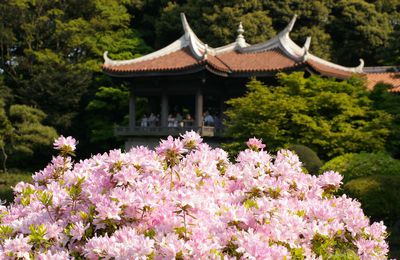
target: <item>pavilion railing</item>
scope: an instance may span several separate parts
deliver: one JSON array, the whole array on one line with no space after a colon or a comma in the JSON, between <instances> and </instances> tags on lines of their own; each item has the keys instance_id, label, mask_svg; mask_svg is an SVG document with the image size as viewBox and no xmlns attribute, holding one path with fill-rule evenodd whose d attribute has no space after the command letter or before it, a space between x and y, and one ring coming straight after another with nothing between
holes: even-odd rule
<instances>
[{"instance_id":1,"label":"pavilion railing","mask_svg":"<svg viewBox=\"0 0 400 260\"><path fill-rule=\"evenodd\" d=\"M192 130L198 133L202 136L209 137L220 136L223 132L212 126L194 127L196 126L184 127L171 127L149 126L138 126L134 127L122 126L116 126L114 132L115 136L126 136L124 137L131 136L169 136L167 135L177 136L186 132Z\"/></svg>"}]
</instances>

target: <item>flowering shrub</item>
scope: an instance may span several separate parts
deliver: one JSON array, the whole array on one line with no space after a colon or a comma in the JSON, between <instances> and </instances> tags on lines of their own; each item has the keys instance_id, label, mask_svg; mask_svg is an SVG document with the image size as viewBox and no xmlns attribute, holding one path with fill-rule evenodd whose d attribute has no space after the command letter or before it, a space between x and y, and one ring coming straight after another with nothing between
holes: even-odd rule
<instances>
[{"instance_id":1,"label":"flowering shrub","mask_svg":"<svg viewBox=\"0 0 400 260\"><path fill-rule=\"evenodd\" d=\"M248 143L251 149L240 152L234 164L229 161L226 152L220 149L211 149L195 132L188 132L179 138L163 140L154 152L144 147L133 148L126 154L117 149L76 163L71 159L76 143L75 139L62 137L53 144L61 152L47 167L33 176L34 184L19 183L14 189L16 197L14 204L8 207L1 206L0 244L0 259L9 259L168 259L309 259L333 257L355 259L385 259L388 250L384 223L369 223L358 202L344 196L337 197L332 194L340 187L342 176L334 172L327 172L318 177L304 173L297 156L285 149L272 156L263 150L264 145L258 140L252 138Z\"/></svg>"}]
</instances>

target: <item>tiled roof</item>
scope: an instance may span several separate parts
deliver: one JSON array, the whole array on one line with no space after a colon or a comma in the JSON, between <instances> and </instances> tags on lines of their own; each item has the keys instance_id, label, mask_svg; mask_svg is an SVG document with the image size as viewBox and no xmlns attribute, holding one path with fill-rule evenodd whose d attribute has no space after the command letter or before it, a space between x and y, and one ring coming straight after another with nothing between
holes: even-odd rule
<instances>
[{"instance_id":1,"label":"tiled roof","mask_svg":"<svg viewBox=\"0 0 400 260\"><path fill-rule=\"evenodd\" d=\"M228 66L232 72L256 72L273 71L285 69L295 66L297 62L285 55L280 49L276 49L266 51L254 53L242 53L235 51L231 51L223 53L216 56L220 61Z\"/></svg>"},{"instance_id":2,"label":"tiled roof","mask_svg":"<svg viewBox=\"0 0 400 260\"><path fill-rule=\"evenodd\" d=\"M390 90L393 92L400 92L400 73L398 72L387 72L385 73L370 73L366 74L367 78L368 85L368 89L372 89L377 83L381 82L383 83L392 85L394 87Z\"/></svg>"},{"instance_id":3,"label":"tiled roof","mask_svg":"<svg viewBox=\"0 0 400 260\"><path fill-rule=\"evenodd\" d=\"M108 72L118 72L122 73L127 72L142 72L165 71L183 70L199 65L198 61L192 54L189 48L186 47L171 53L151 59L139 62L121 65L116 65L104 64L102 69Z\"/></svg>"},{"instance_id":4,"label":"tiled roof","mask_svg":"<svg viewBox=\"0 0 400 260\"><path fill-rule=\"evenodd\" d=\"M307 64L311 66L312 68L322 75L326 76L333 77L341 79L345 79L350 77L353 73L329 66L326 65L310 59L311 60L307 60Z\"/></svg>"},{"instance_id":5,"label":"tiled roof","mask_svg":"<svg viewBox=\"0 0 400 260\"><path fill-rule=\"evenodd\" d=\"M259 72L274 71L286 69L296 66L298 63L284 54L278 49L255 53L241 53L234 50L225 52L215 56L209 54L205 60L201 60L199 61L191 55L191 50L187 47L180 50L161 56L151 59L129 64L119 65L103 65L103 69L108 72L130 73L137 72L156 72L184 70L196 66L207 65L211 66L214 70L226 73L230 73Z\"/></svg>"}]
</instances>

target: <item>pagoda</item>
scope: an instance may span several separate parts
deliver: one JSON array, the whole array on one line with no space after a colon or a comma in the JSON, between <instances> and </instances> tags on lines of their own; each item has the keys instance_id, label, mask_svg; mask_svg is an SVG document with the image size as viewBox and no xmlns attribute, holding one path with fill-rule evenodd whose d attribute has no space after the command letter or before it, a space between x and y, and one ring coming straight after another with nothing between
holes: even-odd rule
<instances>
[{"instance_id":1,"label":"pagoda","mask_svg":"<svg viewBox=\"0 0 400 260\"><path fill-rule=\"evenodd\" d=\"M236 40L230 44L216 48L212 48L198 38L190 26L183 12L181 18L184 34L178 39L169 45L159 50L141 57L128 60L113 60L108 57L108 52L104 53L103 71L112 77L124 81L130 88L129 109L129 126L116 128L114 133L118 136L127 137L126 147L145 143L152 145L161 137L168 135L177 135L188 130L194 130L204 136L214 137L220 134L220 124L212 124L207 127L204 123L204 115L212 113L215 119L221 118L225 109L225 101L233 97L237 97L244 94L246 83L252 76L267 83L274 83L276 74L281 72L290 73L296 71L303 71L306 75L317 74L342 80L355 75L367 78L368 88L372 88L377 83L381 81L393 85L392 91L400 93L400 77L394 67L364 67L364 62L360 58L360 64L355 67L347 67L336 64L318 57L309 52L312 37L307 37L303 46L299 46L289 37L296 20L296 14L286 27L274 37L267 41L252 45L248 44L243 35L244 31L241 22L238 27ZM145 97L149 99L147 111L153 117L154 121L150 121L150 116L144 118L148 121L136 121L136 103L137 97ZM177 118L177 113L181 118L179 124L171 124L171 118ZM185 114L189 115L185 122Z\"/></svg>"}]
</instances>

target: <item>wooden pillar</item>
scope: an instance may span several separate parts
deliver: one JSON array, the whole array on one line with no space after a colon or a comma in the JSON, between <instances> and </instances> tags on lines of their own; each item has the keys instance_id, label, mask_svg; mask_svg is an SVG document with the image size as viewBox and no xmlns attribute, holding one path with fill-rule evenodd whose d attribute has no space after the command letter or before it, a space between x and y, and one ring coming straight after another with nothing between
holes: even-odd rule
<instances>
[{"instance_id":1,"label":"wooden pillar","mask_svg":"<svg viewBox=\"0 0 400 260\"><path fill-rule=\"evenodd\" d=\"M196 91L195 100L195 126L200 127L204 126L203 125L203 95L202 91L201 86L199 86Z\"/></svg>"},{"instance_id":2,"label":"wooden pillar","mask_svg":"<svg viewBox=\"0 0 400 260\"><path fill-rule=\"evenodd\" d=\"M219 104L220 113L219 115L220 119L222 119L226 108L225 103L225 95L223 94L220 95Z\"/></svg>"},{"instance_id":3,"label":"wooden pillar","mask_svg":"<svg viewBox=\"0 0 400 260\"><path fill-rule=\"evenodd\" d=\"M161 103L161 126L163 127L167 127L168 125L168 114L169 106L168 97L166 91L167 90L163 90L162 92Z\"/></svg>"},{"instance_id":4,"label":"wooden pillar","mask_svg":"<svg viewBox=\"0 0 400 260\"><path fill-rule=\"evenodd\" d=\"M136 125L136 98L133 92L134 91L130 91L129 100L129 126L130 128L134 128Z\"/></svg>"}]
</instances>

